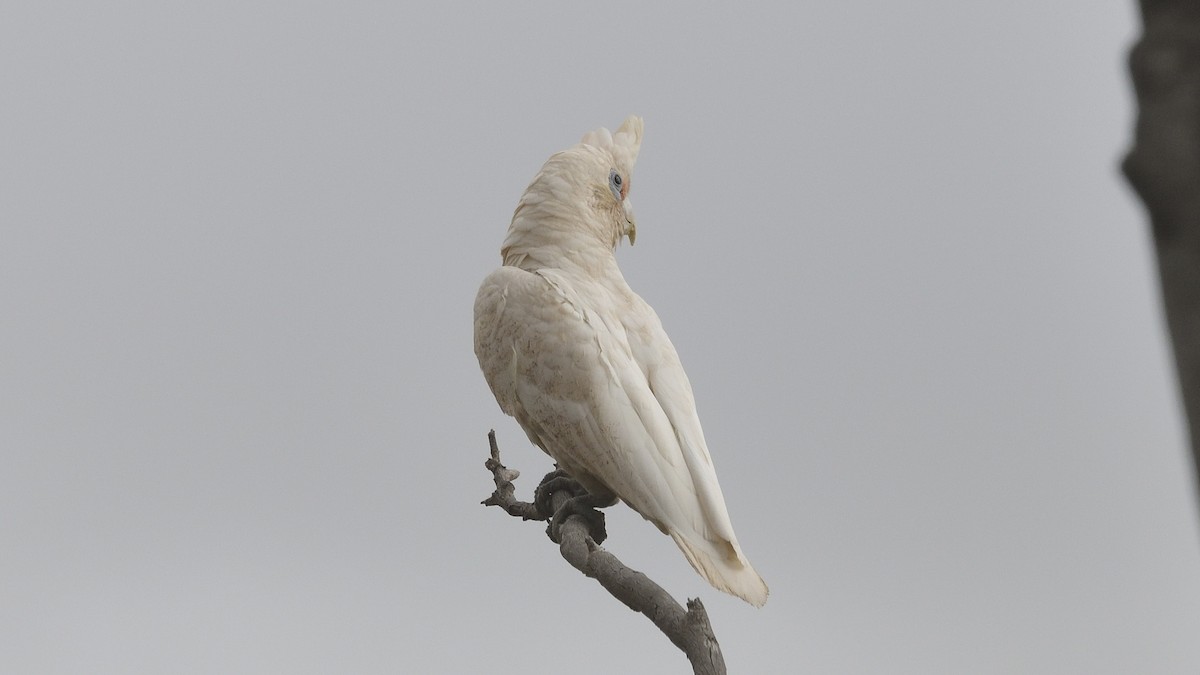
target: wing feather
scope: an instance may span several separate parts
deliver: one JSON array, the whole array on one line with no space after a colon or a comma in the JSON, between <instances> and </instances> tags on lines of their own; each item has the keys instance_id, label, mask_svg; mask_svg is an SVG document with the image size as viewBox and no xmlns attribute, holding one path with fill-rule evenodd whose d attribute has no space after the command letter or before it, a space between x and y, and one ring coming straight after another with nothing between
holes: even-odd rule
<instances>
[{"instance_id":1,"label":"wing feather","mask_svg":"<svg viewBox=\"0 0 1200 675\"><path fill-rule=\"evenodd\" d=\"M767 589L738 546L696 411L691 388L676 352L654 311L626 286L576 285L566 274L548 268L533 272L504 266L485 278L475 304L475 349L486 378L504 412L515 417L533 441L591 491L610 491L676 541L693 567L713 585L761 606L766 600Z\"/></svg>"}]
</instances>

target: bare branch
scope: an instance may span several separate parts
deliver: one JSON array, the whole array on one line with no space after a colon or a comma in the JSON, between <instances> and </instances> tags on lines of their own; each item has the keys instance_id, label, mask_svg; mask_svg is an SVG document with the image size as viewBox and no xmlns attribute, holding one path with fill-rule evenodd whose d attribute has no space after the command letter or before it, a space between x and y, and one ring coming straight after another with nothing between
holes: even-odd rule
<instances>
[{"instance_id":1,"label":"bare branch","mask_svg":"<svg viewBox=\"0 0 1200 675\"><path fill-rule=\"evenodd\" d=\"M645 575L624 565L620 560L597 544L592 536L592 523L582 515L571 514L558 530L560 554L574 567L587 576L596 580L612 595L631 609L646 616L687 656L696 675L725 675L726 669L721 650L702 602L698 599L689 599L686 610L660 586ZM489 431L490 458L484 464L493 475L496 488L492 495L481 503L490 506L498 506L511 515L527 520L546 520L550 515L540 511L535 504L516 500L513 482L520 473L504 466L501 462L494 431ZM573 496L563 490L552 494L553 511L560 509ZM549 474L547 480L557 475Z\"/></svg>"},{"instance_id":2,"label":"bare branch","mask_svg":"<svg viewBox=\"0 0 1200 675\"><path fill-rule=\"evenodd\" d=\"M486 506L499 506L512 516L520 517L524 520L543 520L547 518L539 513L534 504L515 500L515 488L513 483L520 475L519 471L507 469L500 461L499 451L494 430L490 430L488 436L490 448L490 457L485 463L485 467L493 473L496 488L492 495L481 503Z\"/></svg>"}]
</instances>

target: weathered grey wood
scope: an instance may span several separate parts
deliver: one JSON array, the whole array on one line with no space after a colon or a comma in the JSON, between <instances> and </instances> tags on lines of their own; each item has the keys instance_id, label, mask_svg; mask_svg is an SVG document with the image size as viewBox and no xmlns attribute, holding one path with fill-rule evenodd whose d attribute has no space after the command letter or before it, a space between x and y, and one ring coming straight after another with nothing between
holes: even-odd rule
<instances>
[{"instance_id":1,"label":"weathered grey wood","mask_svg":"<svg viewBox=\"0 0 1200 675\"><path fill-rule=\"evenodd\" d=\"M725 675L726 669L720 647L704 607L699 599L689 599L686 610L660 586L645 575L624 565L620 560L597 544L591 536L591 525L583 516L571 515L558 531L560 554L574 567L587 576L596 580L612 595L631 609L646 616L687 656L695 675ZM482 504L489 506L498 506L511 515L527 520L546 520L547 516L532 503L516 500L514 482L520 473L502 465L494 430L489 435L490 457L484 465L492 473L496 489ZM572 497L562 491L552 494L553 511Z\"/></svg>"}]
</instances>

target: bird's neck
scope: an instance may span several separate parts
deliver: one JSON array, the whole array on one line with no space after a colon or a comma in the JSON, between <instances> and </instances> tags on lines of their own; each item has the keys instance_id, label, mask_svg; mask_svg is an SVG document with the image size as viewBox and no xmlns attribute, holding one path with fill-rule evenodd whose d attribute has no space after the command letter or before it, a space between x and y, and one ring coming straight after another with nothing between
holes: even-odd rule
<instances>
[{"instance_id":1,"label":"bird's neck","mask_svg":"<svg viewBox=\"0 0 1200 675\"><path fill-rule=\"evenodd\" d=\"M605 274L616 267L614 252L618 239L597 226L589 227L581 222L577 214L555 214L519 209L513 220L501 250L504 264L532 271L549 268L579 271L589 275Z\"/></svg>"}]
</instances>

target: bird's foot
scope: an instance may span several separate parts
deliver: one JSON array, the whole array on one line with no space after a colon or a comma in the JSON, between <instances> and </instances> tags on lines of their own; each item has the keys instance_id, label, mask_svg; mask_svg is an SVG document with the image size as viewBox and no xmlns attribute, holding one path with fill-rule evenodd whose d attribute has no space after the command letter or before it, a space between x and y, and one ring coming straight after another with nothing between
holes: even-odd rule
<instances>
[{"instance_id":1,"label":"bird's foot","mask_svg":"<svg viewBox=\"0 0 1200 675\"><path fill-rule=\"evenodd\" d=\"M612 501L610 497L593 495L586 493L575 496L564 502L551 518L547 530L548 537L556 543L561 543L561 528L571 516L580 516L587 524L589 531L589 535L596 544L601 544L607 537L605 525L605 515L596 507L612 505Z\"/></svg>"},{"instance_id":2,"label":"bird's foot","mask_svg":"<svg viewBox=\"0 0 1200 675\"><path fill-rule=\"evenodd\" d=\"M573 497L577 497L588 494L582 485L563 470L559 469L547 474L535 490L534 497L534 504L542 520L549 520L554 516L553 497L556 492L564 492Z\"/></svg>"},{"instance_id":3,"label":"bird's foot","mask_svg":"<svg viewBox=\"0 0 1200 675\"><path fill-rule=\"evenodd\" d=\"M607 538L604 514L597 509L613 505L617 501L615 496L606 493L598 494L589 493L581 484L561 468L546 475L535 491L534 504L538 513L550 522L547 528L547 535L556 543L561 543L561 528L571 516L577 515L583 518L588 525L589 535L597 544L601 543ZM566 500L559 499L559 508L554 508L555 496L561 494L570 495Z\"/></svg>"}]
</instances>

